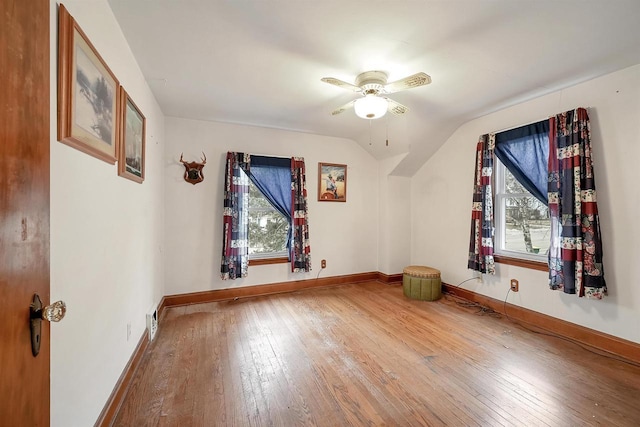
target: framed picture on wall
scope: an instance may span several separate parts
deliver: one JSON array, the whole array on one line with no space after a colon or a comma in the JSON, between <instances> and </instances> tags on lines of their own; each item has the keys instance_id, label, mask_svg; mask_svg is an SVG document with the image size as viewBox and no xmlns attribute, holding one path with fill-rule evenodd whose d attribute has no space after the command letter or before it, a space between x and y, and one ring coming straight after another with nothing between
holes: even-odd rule
<instances>
[{"instance_id":1,"label":"framed picture on wall","mask_svg":"<svg viewBox=\"0 0 640 427\"><path fill-rule=\"evenodd\" d=\"M139 109L123 88L121 87L120 99L122 103L121 110L121 125L120 144L118 158L118 175L139 183L144 182L145 162L145 147L146 119Z\"/></svg>"},{"instance_id":2,"label":"framed picture on wall","mask_svg":"<svg viewBox=\"0 0 640 427\"><path fill-rule=\"evenodd\" d=\"M318 201L337 202L346 202L347 190L347 165L342 164L324 163L318 163Z\"/></svg>"},{"instance_id":3,"label":"framed picture on wall","mask_svg":"<svg viewBox=\"0 0 640 427\"><path fill-rule=\"evenodd\" d=\"M76 22L63 5L59 5L58 36L58 140L63 143L111 164L116 162L120 130L120 103L119 82Z\"/></svg>"}]
</instances>

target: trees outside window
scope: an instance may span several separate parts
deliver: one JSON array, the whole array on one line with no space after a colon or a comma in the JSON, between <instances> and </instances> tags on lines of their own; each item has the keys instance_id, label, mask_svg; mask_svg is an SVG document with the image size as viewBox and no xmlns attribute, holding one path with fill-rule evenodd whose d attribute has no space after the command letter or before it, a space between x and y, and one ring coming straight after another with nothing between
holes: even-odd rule
<instances>
[{"instance_id":1,"label":"trees outside window","mask_svg":"<svg viewBox=\"0 0 640 427\"><path fill-rule=\"evenodd\" d=\"M287 242L289 226L288 219L275 209L256 186L250 181L249 202L249 255L250 259L270 258L287 256Z\"/></svg>"},{"instance_id":2,"label":"trees outside window","mask_svg":"<svg viewBox=\"0 0 640 427\"><path fill-rule=\"evenodd\" d=\"M496 175L496 186L495 193L496 197L495 216L496 237L495 242L495 254L533 260L546 261L550 240L550 227L549 212L547 206L531 195L505 167L497 158L495 163Z\"/></svg>"}]
</instances>

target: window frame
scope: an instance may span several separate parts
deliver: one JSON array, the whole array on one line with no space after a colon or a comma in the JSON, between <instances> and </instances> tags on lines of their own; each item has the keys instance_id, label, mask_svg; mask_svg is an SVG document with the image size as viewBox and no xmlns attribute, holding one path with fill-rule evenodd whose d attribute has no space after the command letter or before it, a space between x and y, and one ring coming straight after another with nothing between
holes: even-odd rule
<instances>
[{"instance_id":1,"label":"window frame","mask_svg":"<svg viewBox=\"0 0 640 427\"><path fill-rule=\"evenodd\" d=\"M506 221L506 199L511 198L534 197L531 193L506 193L506 187L505 178L508 171L505 165L495 155L494 162L494 224L494 261L496 262L544 271L548 271L548 264L546 254L532 254L505 249Z\"/></svg>"}]
</instances>

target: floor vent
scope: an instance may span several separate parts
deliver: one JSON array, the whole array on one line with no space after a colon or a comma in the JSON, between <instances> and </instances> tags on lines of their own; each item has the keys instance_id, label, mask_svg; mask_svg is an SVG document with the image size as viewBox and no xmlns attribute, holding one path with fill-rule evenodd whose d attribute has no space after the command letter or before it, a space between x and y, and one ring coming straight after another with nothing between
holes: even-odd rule
<instances>
[{"instance_id":1,"label":"floor vent","mask_svg":"<svg viewBox=\"0 0 640 427\"><path fill-rule=\"evenodd\" d=\"M154 309L153 311L147 314L147 328L149 336L149 341L153 341L154 338L157 331L158 324L158 320L157 309Z\"/></svg>"}]
</instances>

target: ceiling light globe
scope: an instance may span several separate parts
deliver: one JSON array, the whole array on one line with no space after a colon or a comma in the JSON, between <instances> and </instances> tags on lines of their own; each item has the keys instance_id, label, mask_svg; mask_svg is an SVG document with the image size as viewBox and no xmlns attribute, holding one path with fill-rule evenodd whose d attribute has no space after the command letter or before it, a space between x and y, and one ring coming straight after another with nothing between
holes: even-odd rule
<instances>
[{"instance_id":1,"label":"ceiling light globe","mask_svg":"<svg viewBox=\"0 0 640 427\"><path fill-rule=\"evenodd\" d=\"M388 103L386 99L373 95L368 95L355 101L354 107L356 115L364 119L377 119L384 116L387 113Z\"/></svg>"}]
</instances>

